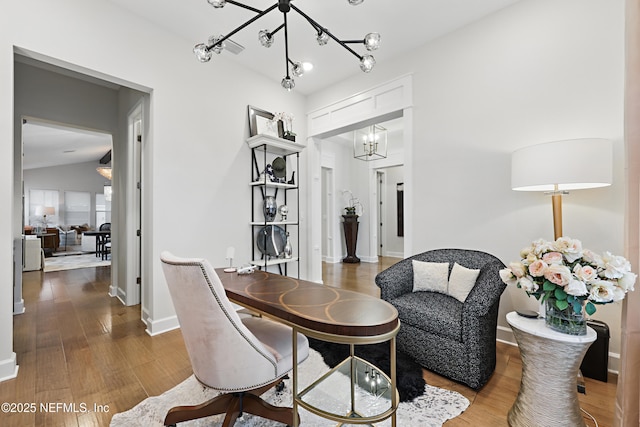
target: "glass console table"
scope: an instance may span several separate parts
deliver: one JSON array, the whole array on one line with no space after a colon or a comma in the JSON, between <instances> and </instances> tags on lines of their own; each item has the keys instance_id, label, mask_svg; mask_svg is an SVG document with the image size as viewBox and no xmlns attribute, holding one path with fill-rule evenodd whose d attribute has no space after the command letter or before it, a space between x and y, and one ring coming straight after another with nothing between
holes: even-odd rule
<instances>
[{"instance_id":1,"label":"glass console table","mask_svg":"<svg viewBox=\"0 0 640 427\"><path fill-rule=\"evenodd\" d=\"M328 419L341 422L337 425L364 424L370 424L390 417L394 410L393 403L393 391L392 380L376 366L361 358L353 355L353 345L351 345L351 355L303 390L297 393L299 405L309 411ZM343 388L345 377L351 386L350 392L345 396Z\"/></svg>"}]
</instances>

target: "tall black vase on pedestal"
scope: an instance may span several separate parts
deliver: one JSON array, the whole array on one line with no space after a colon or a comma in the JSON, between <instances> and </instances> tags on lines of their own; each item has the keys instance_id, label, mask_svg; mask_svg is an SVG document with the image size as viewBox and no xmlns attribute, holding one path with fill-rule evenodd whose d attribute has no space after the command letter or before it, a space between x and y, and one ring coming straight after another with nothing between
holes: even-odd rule
<instances>
[{"instance_id":1,"label":"tall black vase on pedestal","mask_svg":"<svg viewBox=\"0 0 640 427\"><path fill-rule=\"evenodd\" d=\"M359 222L358 224L358 215L354 214L346 214L342 215L343 219L343 225L345 237L346 246L347 250L347 256L341 261L344 263L359 263L360 259L356 255L357 238Z\"/></svg>"}]
</instances>

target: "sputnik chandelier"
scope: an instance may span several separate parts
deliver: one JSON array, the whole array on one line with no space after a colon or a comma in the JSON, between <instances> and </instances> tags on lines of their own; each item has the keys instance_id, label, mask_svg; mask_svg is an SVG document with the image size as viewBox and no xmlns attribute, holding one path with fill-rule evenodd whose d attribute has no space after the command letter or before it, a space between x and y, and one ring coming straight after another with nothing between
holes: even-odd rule
<instances>
[{"instance_id":1,"label":"sputnik chandelier","mask_svg":"<svg viewBox=\"0 0 640 427\"><path fill-rule=\"evenodd\" d=\"M370 54L360 55L347 44L363 44L368 52L378 49L381 37L379 33L368 33L362 40L340 40L329 31L292 4L292 0L281 0L263 11L233 0L207 0L207 2L215 8L223 8L227 3L253 11L256 15L226 35L211 36L206 43L197 44L193 50L198 60L203 63L211 60L213 53L220 54L224 48L226 40L255 21L271 12L277 8L283 14L283 24L271 31L266 29L259 31L258 36L261 45L268 48L273 44L275 34L284 28L286 74L281 83L283 88L290 90L295 87L295 82L291 75L298 77L302 76L305 70L302 63L289 59L287 14L293 10L303 17L315 29L317 43L321 46L327 45L330 38L334 40L348 51L359 59L361 71L367 73L372 70L376 62L374 57ZM364 0L348 0L350 5L360 5Z\"/></svg>"}]
</instances>

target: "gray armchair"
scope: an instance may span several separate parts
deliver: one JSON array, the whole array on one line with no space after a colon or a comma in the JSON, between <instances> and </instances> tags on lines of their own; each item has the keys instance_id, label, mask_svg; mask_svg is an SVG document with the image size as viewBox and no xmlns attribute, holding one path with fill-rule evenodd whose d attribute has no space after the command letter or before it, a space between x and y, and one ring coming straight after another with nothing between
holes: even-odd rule
<instances>
[{"instance_id":1,"label":"gray armchair","mask_svg":"<svg viewBox=\"0 0 640 427\"><path fill-rule=\"evenodd\" d=\"M474 389L479 389L487 382L495 369L496 361L496 334L498 309L500 297L506 286L499 277L499 271L505 265L493 255L478 251L458 249L439 249L422 253L403 260L377 275L375 282L381 290L381 298L389 302L398 309L401 327L397 337L398 349L412 357L422 366L441 375L467 385ZM412 260L428 262L449 262L449 274L455 262L464 267L480 270L476 282L464 302L446 294L426 291L413 292L413 273Z\"/></svg>"}]
</instances>

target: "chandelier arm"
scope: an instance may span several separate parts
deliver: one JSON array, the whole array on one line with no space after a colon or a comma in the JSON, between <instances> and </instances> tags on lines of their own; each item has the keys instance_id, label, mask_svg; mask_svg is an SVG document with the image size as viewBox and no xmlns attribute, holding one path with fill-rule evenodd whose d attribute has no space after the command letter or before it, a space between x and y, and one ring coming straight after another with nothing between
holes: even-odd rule
<instances>
[{"instance_id":1,"label":"chandelier arm","mask_svg":"<svg viewBox=\"0 0 640 427\"><path fill-rule=\"evenodd\" d=\"M281 25L271 32L268 34L271 36L275 35L275 34L283 28L284 28L285 25L283 24Z\"/></svg>"},{"instance_id":2,"label":"chandelier arm","mask_svg":"<svg viewBox=\"0 0 640 427\"><path fill-rule=\"evenodd\" d=\"M364 43L364 39L360 39L362 40L342 40L342 43L349 44L362 44Z\"/></svg>"},{"instance_id":3,"label":"chandelier arm","mask_svg":"<svg viewBox=\"0 0 640 427\"><path fill-rule=\"evenodd\" d=\"M298 8L295 5L291 4L291 8L297 12L313 25L314 27L318 28L322 28L322 31L328 35L344 48L355 56L361 61L364 58L352 49L344 42L339 39L335 36L329 31L325 28L320 25L310 17L303 12Z\"/></svg>"},{"instance_id":4,"label":"chandelier arm","mask_svg":"<svg viewBox=\"0 0 640 427\"><path fill-rule=\"evenodd\" d=\"M206 48L209 50L215 46L220 45L226 40L252 23L277 8L278 4L275 4L261 12L223 37L215 44Z\"/></svg>"},{"instance_id":5,"label":"chandelier arm","mask_svg":"<svg viewBox=\"0 0 640 427\"><path fill-rule=\"evenodd\" d=\"M290 58L289 60L288 41L288 32L287 17L287 13L283 13L284 21L284 27L285 49L285 60L286 74L286 78L289 79L290 78L289 71L289 66Z\"/></svg>"},{"instance_id":6,"label":"chandelier arm","mask_svg":"<svg viewBox=\"0 0 640 427\"><path fill-rule=\"evenodd\" d=\"M233 0L226 0L226 3L232 4L236 6L250 10L257 13L261 13L262 11L258 9L241 3Z\"/></svg>"}]
</instances>

